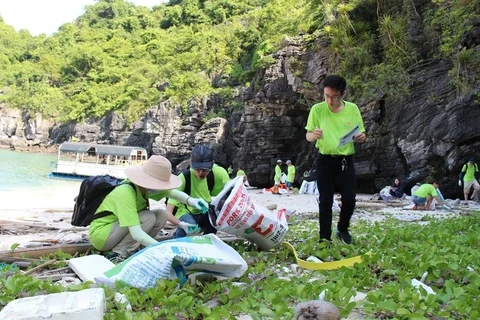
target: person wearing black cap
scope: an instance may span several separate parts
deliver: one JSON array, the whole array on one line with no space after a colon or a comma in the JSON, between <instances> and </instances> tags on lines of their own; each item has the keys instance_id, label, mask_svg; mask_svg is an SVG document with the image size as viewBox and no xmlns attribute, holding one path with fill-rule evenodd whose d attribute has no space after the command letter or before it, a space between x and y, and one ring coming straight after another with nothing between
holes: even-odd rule
<instances>
[{"instance_id":1,"label":"person wearing black cap","mask_svg":"<svg viewBox=\"0 0 480 320\"><path fill-rule=\"evenodd\" d=\"M202 199L209 203L211 202L211 197L219 194L225 185L230 179L226 170L220 166L214 164L213 150L209 147L205 145L198 145L193 148L190 160L191 164L188 170L179 174L182 183L178 190L184 192L193 198ZM175 215L179 220L190 224L198 225L204 233L215 233L216 229L211 225L205 214L208 210L208 205L202 211L193 206L183 204L173 199L168 199L166 211L168 215L172 218L175 207L177 208ZM185 232L182 228L177 228L174 234L175 238L187 236ZM209 178L213 185L209 189Z\"/></svg>"},{"instance_id":2,"label":"person wearing black cap","mask_svg":"<svg viewBox=\"0 0 480 320\"><path fill-rule=\"evenodd\" d=\"M475 200L480 201L479 196L480 186L476 179L478 178L479 172L478 167L473 158L470 158L466 164L462 168L459 179L459 186L461 186L463 181L463 188L466 205L469 197L469 194L472 188L474 189L472 197Z\"/></svg>"}]
</instances>

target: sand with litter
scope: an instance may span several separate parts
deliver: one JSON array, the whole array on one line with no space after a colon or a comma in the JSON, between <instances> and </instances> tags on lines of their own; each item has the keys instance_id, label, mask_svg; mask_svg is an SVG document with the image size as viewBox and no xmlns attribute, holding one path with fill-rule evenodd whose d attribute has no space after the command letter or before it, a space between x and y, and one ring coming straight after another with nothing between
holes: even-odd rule
<instances>
[{"instance_id":1,"label":"sand with litter","mask_svg":"<svg viewBox=\"0 0 480 320\"><path fill-rule=\"evenodd\" d=\"M59 188L39 189L32 188L30 194L18 193L7 191L0 191L0 227L11 221L18 221L24 223L36 223L54 226L56 230L33 229L29 232L15 232L6 228L0 228L0 250L8 250L12 244L17 243L23 246L36 240L42 240L74 241L86 237L88 231L83 228L79 231L72 227L69 222L71 217L74 202L73 201L79 190L80 182ZM262 189L248 189L249 194L254 202L264 206L277 205L277 209L285 208L299 215L310 213L316 214L319 210L315 195L293 194L274 195L262 192ZM408 210L397 208L386 207L374 209L357 209L352 219L353 224L359 220L380 221L391 215L405 221L418 221L425 215L433 215L439 217L458 215L458 210L449 213L442 210L423 212ZM372 195L361 194L357 196L357 201L368 201ZM152 206L164 207L163 201L158 203L153 202ZM475 205L471 202L470 209ZM406 200L405 205L410 204Z\"/></svg>"}]
</instances>

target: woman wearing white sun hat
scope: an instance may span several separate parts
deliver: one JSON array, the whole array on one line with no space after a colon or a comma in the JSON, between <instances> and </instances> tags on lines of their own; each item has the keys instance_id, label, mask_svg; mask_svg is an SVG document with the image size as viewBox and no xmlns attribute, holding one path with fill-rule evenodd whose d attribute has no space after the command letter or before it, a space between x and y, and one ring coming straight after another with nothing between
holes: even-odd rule
<instances>
[{"instance_id":1,"label":"woman wearing white sun hat","mask_svg":"<svg viewBox=\"0 0 480 320\"><path fill-rule=\"evenodd\" d=\"M111 251L107 257L117 261L121 260L132 254L142 245L147 246L157 242L154 238L165 225L168 219L167 213L163 209L149 210L148 199L160 200L167 197L192 206L199 207L208 206L203 199L190 198L187 194L174 189L181 185L181 180L176 176L171 174L171 162L161 155L154 155L149 158L147 162L139 166L125 168L127 179L107 195L95 213L108 211L114 214L93 220L90 226L89 237L93 246L100 251ZM189 235L197 234L201 231L197 225L178 221L173 221Z\"/></svg>"}]
</instances>

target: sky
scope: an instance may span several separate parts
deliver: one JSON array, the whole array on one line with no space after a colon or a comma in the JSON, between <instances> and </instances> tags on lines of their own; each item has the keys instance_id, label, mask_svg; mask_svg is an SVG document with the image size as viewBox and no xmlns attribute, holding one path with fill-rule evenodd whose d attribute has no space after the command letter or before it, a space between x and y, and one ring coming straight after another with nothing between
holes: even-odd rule
<instances>
[{"instance_id":1,"label":"sky","mask_svg":"<svg viewBox=\"0 0 480 320\"><path fill-rule=\"evenodd\" d=\"M43 33L50 35L57 31L60 26L65 23L74 21L78 17L84 13L85 6L94 4L96 0L0 0L0 15L6 23L12 26L18 31L22 29L27 29L33 36ZM150 7L160 4L166 0L129 0L127 1L139 5Z\"/></svg>"}]
</instances>

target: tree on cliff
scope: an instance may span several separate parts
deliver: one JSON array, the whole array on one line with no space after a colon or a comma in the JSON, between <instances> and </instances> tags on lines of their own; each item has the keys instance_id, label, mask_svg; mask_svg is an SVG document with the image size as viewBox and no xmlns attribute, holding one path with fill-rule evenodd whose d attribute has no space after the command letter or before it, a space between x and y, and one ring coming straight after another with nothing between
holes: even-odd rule
<instances>
[{"instance_id":1,"label":"tree on cliff","mask_svg":"<svg viewBox=\"0 0 480 320\"><path fill-rule=\"evenodd\" d=\"M92 116L99 117L113 110L126 114L130 120L135 120L150 106L167 99L184 105L191 99L200 99L214 92L227 99L233 98L234 86L249 84L257 73L274 62L271 54L280 48L286 35L304 34L307 40L320 37L328 40L339 70L350 82L353 94L360 98L377 98L382 96L407 94L409 87L409 72L438 57L452 60L451 75L458 88L467 91L479 84L480 58L474 44L465 41L475 24L475 17L480 11L478 2L458 0L424 0L416 2L395 0L380 1L366 0L341 1L337 0L174 0L151 9L133 5L122 0L99 0L73 22L62 25L57 33L49 38L44 35L33 37L26 31L16 32L0 19L0 102L5 102L13 107L55 117L62 121L81 120Z\"/></svg>"}]
</instances>

